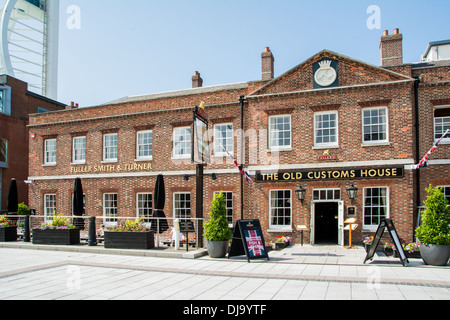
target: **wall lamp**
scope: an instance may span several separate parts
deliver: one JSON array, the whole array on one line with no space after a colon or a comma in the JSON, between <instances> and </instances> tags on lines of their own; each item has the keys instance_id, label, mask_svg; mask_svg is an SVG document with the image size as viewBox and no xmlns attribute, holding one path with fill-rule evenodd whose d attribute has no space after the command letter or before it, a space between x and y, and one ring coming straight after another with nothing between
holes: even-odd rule
<instances>
[{"instance_id":1,"label":"wall lamp","mask_svg":"<svg viewBox=\"0 0 450 320\"><path fill-rule=\"evenodd\" d=\"M357 194L359 189L354 186L353 183L352 183L350 187L347 190L347 192L348 196L352 203L352 205L355 198L356 200Z\"/></svg>"},{"instance_id":2,"label":"wall lamp","mask_svg":"<svg viewBox=\"0 0 450 320\"><path fill-rule=\"evenodd\" d=\"M297 199L302 202L302 205L305 199L306 191L308 191L301 186L300 185L296 191L295 189L296 196L297 194Z\"/></svg>"},{"instance_id":3,"label":"wall lamp","mask_svg":"<svg viewBox=\"0 0 450 320\"><path fill-rule=\"evenodd\" d=\"M217 175L214 173L210 174L204 174L204 176L209 176L213 179L211 180L217 180ZM183 180L185 181L189 181L189 180L191 176L191 175L186 174L183 176Z\"/></svg>"}]
</instances>

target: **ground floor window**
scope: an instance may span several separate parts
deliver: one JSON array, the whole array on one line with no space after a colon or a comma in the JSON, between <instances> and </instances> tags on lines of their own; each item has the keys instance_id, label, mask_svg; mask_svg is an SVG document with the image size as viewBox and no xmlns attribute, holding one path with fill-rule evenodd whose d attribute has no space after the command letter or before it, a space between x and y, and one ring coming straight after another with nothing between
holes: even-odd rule
<instances>
[{"instance_id":1,"label":"ground floor window","mask_svg":"<svg viewBox=\"0 0 450 320\"><path fill-rule=\"evenodd\" d=\"M364 198L363 202L364 208L363 210L364 214L364 227L373 228L377 228L382 219L388 218L388 187L369 187L364 189Z\"/></svg>"},{"instance_id":2,"label":"ground floor window","mask_svg":"<svg viewBox=\"0 0 450 320\"><path fill-rule=\"evenodd\" d=\"M105 193L103 196L103 211L105 222L106 223L112 224L117 223L117 194L115 193Z\"/></svg>"},{"instance_id":3,"label":"ground floor window","mask_svg":"<svg viewBox=\"0 0 450 320\"><path fill-rule=\"evenodd\" d=\"M45 194L44 197L44 213L45 217L50 217L55 216L56 210L56 194Z\"/></svg>"},{"instance_id":4,"label":"ground floor window","mask_svg":"<svg viewBox=\"0 0 450 320\"><path fill-rule=\"evenodd\" d=\"M291 190L270 190L269 195L269 215L270 225L269 227L274 229L289 228L291 227L291 218L292 214L291 197Z\"/></svg>"},{"instance_id":5,"label":"ground floor window","mask_svg":"<svg viewBox=\"0 0 450 320\"><path fill-rule=\"evenodd\" d=\"M189 193L174 193L174 218L183 219L190 218L191 214L191 194Z\"/></svg>"},{"instance_id":6,"label":"ground floor window","mask_svg":"<svg viewBox=\"0 0 450 320\"><path fill-rule=\"evenodd\" d=\"M136 203L137 209L137 217L143 217L143 221L145 222L149 222L149 220L145 218L151 218L152 216L152 194L150 193L137 193L137 199Z\"/></svg>"},{"instance_id":7,"label":"ground floor window","mask_svg":"<svg viewBox=\"0 0 450 320\"><path fill-rule=\"evenodd\" d=\"M325 201L340 200L341 198L341 194L340 189L314 189L313 192L313 200L316 201Z\"/></svg>"}]
</instances>

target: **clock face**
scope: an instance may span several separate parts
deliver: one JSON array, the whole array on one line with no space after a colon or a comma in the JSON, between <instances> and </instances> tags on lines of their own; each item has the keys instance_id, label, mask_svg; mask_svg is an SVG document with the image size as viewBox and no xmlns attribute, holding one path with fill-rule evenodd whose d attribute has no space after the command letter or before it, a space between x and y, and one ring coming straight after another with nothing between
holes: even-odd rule
<instances>
[{"instance_id":1,"label":"clock face","mask_svg":"<svg viewBox=\"0 0 450 320\"><path fill-rule=\"evenodd\" d=\"M329 86L334 83L337 77L337 73L335 69L330 66L331 67L323 67L318 70L315 74L315 82L321 86L325 87Z\"/></svg>"}]
</instances>

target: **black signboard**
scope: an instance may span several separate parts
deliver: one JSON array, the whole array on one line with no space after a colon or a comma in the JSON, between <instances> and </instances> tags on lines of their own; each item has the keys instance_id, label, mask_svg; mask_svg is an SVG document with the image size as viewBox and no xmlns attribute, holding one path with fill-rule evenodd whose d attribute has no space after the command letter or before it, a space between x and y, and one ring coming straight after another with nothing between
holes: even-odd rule
<instances>
[{"instance_id":1,"label":"black signboard","mask_svg":"<svg viewBox=\"0 0 450 320\"><path fill-rule=\"evenodd\" d=\"M180 226L180 232L184 233L191 232L195 232L194 222L190 221L181 221L179 222Z\"/></svg>"},{"instance_id":2,"label":"black signboard","mask_svg":"<svg viewBox=\"0 0 450 320\"><path fill-rule=\"evenodd\" d=\"M399 238L393 222L391 219L385 219L381 221L373 240L371 247L365 259L364 264L369 260L372 260L382 236L386 228L388 228L389 233L393 241L400 258L402 265L405 266L409 261L405 254Z\"/></svg>"},{"instance_id":3,"label":"black signboard","mask_svg":"<svg viewBox=\"0 0 450 320\"><path fill-rule=\"evenodd\" d=\"M235 256L246 255L248 262L253 259L269 258L268 254L265 248L265 243L261 228L260 221L258 220L239 220L236 224L232 238L232 242L228 258Z\"/></svg>"}]
</instances>

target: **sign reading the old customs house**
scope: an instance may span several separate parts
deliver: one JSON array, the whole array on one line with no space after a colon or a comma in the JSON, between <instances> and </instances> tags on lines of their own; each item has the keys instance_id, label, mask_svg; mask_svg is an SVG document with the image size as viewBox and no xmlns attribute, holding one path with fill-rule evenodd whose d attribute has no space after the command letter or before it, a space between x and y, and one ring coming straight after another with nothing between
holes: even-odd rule
<instances>
[{"instance_id":1,"label":"sign reading the old customs house","mask_svg":"<svg viewBox=\"0 0 450 320\"><path fill-rule=\"evenodd\" d=\"M340 169L336 170L330 169L322 170L300 171L282 171L274 173L272 172L257 172L256 177L257 182L307 181L328 180L357 179L391 178L402 178L404 175L404 169L401 167L388 167L384 168L376 168L354 169Z\"/></svg>"}]
</instances>

